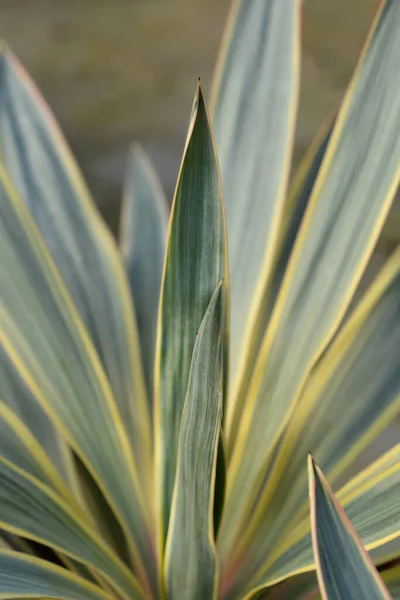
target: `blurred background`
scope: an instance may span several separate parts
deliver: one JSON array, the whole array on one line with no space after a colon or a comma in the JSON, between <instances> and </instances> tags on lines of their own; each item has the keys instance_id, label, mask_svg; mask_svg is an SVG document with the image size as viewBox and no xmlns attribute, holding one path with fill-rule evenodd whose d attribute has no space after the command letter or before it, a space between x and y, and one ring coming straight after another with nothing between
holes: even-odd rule
<instances>
[{"instance_id":1,"label":"blurred background","mask_svg":"<svg viewBox=\"0 0 400 600\"><path fill-rule=\"evenodd\" d=\"M152 159L171 201L182 150L197 77L201 76L205 92L209 91L212 72L231 0L0 0L0 35L11 47L33 77L53 110L77 158L99 207L114 231L118 220L121 190L127 150L131 141L140 139ZM350 76L378 0L304 0L302 88L295 157L297 161L324 118L337 106ZM391 250L400 229L399 210L394 210L378 249L384 253Z\"/></svg>"},{"instance_id":2,"label":"blurred background","mask_svg":"<svg viewBox=\"0 0 400 600\"><path fill-rule=\"evenodd\" d=\"M209 92L212 72L218 50L230 0L0 0L0 35L11 47L33 77L53 110L76 156L99 208L114 231L118 223L121 193L127 150L132 140L140 140L153 161L171 202L197 77L201 76L205 93ZM378 0L304 0L302 86L295 156L297 162L325 117L335 108L342 97L373 15ZM391 213L369 268L368 280L400 239L400 212L398 201ZM385 433L384 446L389 447L398 437L398 431L392 429Z\"/></svg>"}]
</instances>

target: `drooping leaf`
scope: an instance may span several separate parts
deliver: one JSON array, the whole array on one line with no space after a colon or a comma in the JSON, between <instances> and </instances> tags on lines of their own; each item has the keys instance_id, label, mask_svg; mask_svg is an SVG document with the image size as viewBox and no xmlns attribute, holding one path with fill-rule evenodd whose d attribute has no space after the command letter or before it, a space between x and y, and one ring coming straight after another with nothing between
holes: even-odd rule
<instances>
[{"instance_id":1,"label":"drooping leaf","mask_svg":"<svg viewBox=\"0 0 400 600\"><path fill-rule=\"evenodd\" d=\"M210 600L216 597L218 586L218 568L214 537L214 513L213 509L218 447L221 423L222 401L220 388L222 380L222 368L221 325L224 321L222 311L221 284L214 294L202 322L194 348L185 403L181 423L176 478L166 548L166 587L169 600Z\"/></svg>"},{"instance_id":2,"label":"drooping leaf","mask_svg":"<svg viewBox=\"0 0 400 600\"><path fill-rule=\"evenodd\" d=\"M151 413L153 409L152 402L153 395L156 334L160 290L165 251L168 219L168 206L160 182L141 146L135 145L130 154L121 215L120 236L121 249L124 259L135 307L140 345Z\"/></svg>"},{"instance_id":3,"label":"drooping leaf","mask_svg":"<svg viewBox=\"0 0 400 600\"><path fill-rule=\"evenodd\" d=\"M165 538L175 478L179 435L182 411L187 388L191 358L197 332L211 297L220 280L225 278L223 289L223 301L226 305L227 269L226 240L222 192L215 149L204 98L199 86L193 107L187 140L172 209L162 287L157 346L155 398L155 434L157 479L158 485L157 498L160 523L160 545ZM223 344L226 348L226 321L223 325Z\"/></svg>"},{"instance_id":4,"label":"drooping leaf","mask_svg":"<svg viewBox=\"0 0 400 600\"><path fill-rule=\"evenodd\" d=\"M313 545L320 590L324 600L358 600L362 598L366 600L392 600L389 593L356 533L352 525L330 488L322 473L310 456L309 465L310 496Z\"/></svg>"},{"instance_id":5,"label":"drooping leaf","mask_svg":"<svg viewBox=\"0 0 400 600\"><path fill-rule=\"evenodd\" d=\"M258 311L274 257L279 231L279 220L283 212L294 136L299 84L299 0L235 0L231 14L215 76L212 106L213 123L226 203L231 278L231 381L233 385L227 410L227 427L229 428L233 407L237 397L235 391L245 368L245 349L257 342L260 332Z\"/></svg>"},{"instance_id":6,"label":"drooping leaf","mask_svg":"<svg viewBox=\"0 0 400 600\"><path fill-rule=\"evenodd\" d=\"M143 594L137 582L130 571L118 558L115 554L90 527L82 516L71 509L70 505L45 485L4 459L0 459L0 528L47 545L90 567L94 567L127 598L141 598Z\"/></svg>"},{"instance_id":7,"label":"drooping leaf","mask_svg":"<svg viewBox=\"0 0 400 600\"><path fill-rule=\"evenodd\" d=\"M15 552L0 548L0 599L9 600L13 598L39 598L43 597L58 598L65 600L113 600L113 596L107 593L97 586L74 574L49 562Z\"/></svg>"},{"instance_id":8,"label":"drooping leaf","mask_svg":"<svg viewBox=\"0 0 400 600\"><path fill-rule=\"evenodd\" d=\"M73 158L51 113L32 81L9 50L3 47L0 59L0 156L18 193L29 209L97 350L110 382L113 393L134 450L138 469L148 478L151 452L150 423L135 322L128 283L115 242L102 221L88 192Z\"/></svg>"},{"instance_id":9,"label":"drooping leaf","mask_svg":"<svg viewBox=\"0 0 400 600\"><path fill-rule=\"evenodd\" d=\"M262 346L249 390L229 468L227 502L219 539L221 552L224 557L231 551L244 513L251 509L258 494L276 445L310 371L327 346L342 321L371 253L393 199L400 176L400 98L396 91L400 83L400 75L397 58L400 52L400 3L388 0L381 5L359 64L338 115L289 263Z\"/></svg>"}]
</instances>

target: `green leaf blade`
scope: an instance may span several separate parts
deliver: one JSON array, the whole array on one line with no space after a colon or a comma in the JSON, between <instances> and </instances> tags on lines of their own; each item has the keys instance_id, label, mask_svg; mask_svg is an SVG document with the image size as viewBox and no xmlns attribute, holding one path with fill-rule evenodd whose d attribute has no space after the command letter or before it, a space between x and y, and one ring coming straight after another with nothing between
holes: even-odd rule
<instances>
[{"instance_id":1,"label":"green leaf blade","mask_svg":"<svg viewBox=\"0 0 400 600\"><path fill-rule=\"evenodd\" d=\"M23 470L68 498L72 496L60 474L53 462L49 458L48 454L25 424L9 406L0 401L0 459L4 458Z\"/></svg>"},{"instance_id":2,"label":"green leaf blade","mask_svg":"<svg viewBox=\"0 0 400 600\"><path fill-rule=\"evenodd\" d=\"M30 557L17 552L0 549L0 598L4 600L23 597L34 598L50 597L66 600L112 600L113 596L103 591L99 587L88 582L84 579L46 561Z\"/></svg>"},{"instance_id":3,"label":"green leaf blade","mask_svg":"<svg viewBox=\"0 0 400 600\"><path fill-rule=\"evenodd\" d=\"M317 565L317 572L321 593L325 600L358 600L362 598L370 600L392 600L390 595L369 557L349 520L334 495L321 472L310 457L309 462L309 471L311 514L314 553Z\"/></svg>"},{"instance_id":4,"label":"green leaf blade","mask_svg":"<svg viewBox=\"0 0 400 600\"><path fill-rule=\"evenodd\" d=\"M293 529L307 511L308 487L304 466L309 449L318 459L319 463L334 483L353 461L391 423L400 410L400 357L397 349L400 344L400 327L398 315L398 300L400 292L400 247L388 260L319 363L311 374L283 434L274 462L263 484L263 494L242 533L240 543L236 545L236 557L243 557L237 576L242 572L242 578L248 577L258 566L258 573L265 572L277 547L293 537ZM302 562L298 553L298 567Z\"/></svg>"},{"instance_id":5,"label":"green leaf blade","mask_svg":"<svg viewBox=\"0 0 400 600\"><path fill-rule=\"evenodd\" d=\"M0 344L13 368L12 374L26 389L41 406L87 467L111 505L122 525L139 569L146 565L155 589L155 562L150 538L149 511L143 500L143 486L139 487L138 476L127 434L109 384L97 355L52 259L26 206L16 194L4 170L0 167L0 242L2 261L0 295Z\"/></svg>"},{"instance_id":6,"label":"green leaf blade","mask_svg":"<svg viewBox=\"0 0 400 600\"><path fill-rule=\"evenodd\" d=\"M260 333L255 326L262 296L274 255L289 174L291 150L293 144L298 95L299 71L299 4L297 0L239 0L234 3L214 83L213 122L226 202L227 224L229 235L229 258L231 273L231 381L235 388L244 365L244 347L251 343L251 336L259 337ZM234 404L227 406L227 422L228 428Z\"/></svg>"},{"instance_id":7,"label":"green leaf blade","mask_svg":"<svg viewBox=\"0 0 400 600\"><path fill-rule=\"evenodd\" d=\"M329 119L321 128L299 166L289 191L280 228L275 257L268 281L265 286L256 321L257 334L254 332L251 346L247 352L244 369L240 378L240 383L232 412L232 418L230 424L230 434L228 440L230 454L232 450L246 404L246 397L264 334L269 323L290 258L313 188L326 152L332 130L332 119Z\"/></svg>"},{"instance_id":8,"label":"green leaf blade","mask_svg":"<svg viewBox=\"0 0 400 600\"><path fill-rule=\"evenodd\" d=\"M0 528L55 548L75 560L96 568L114 585L125 594L125 598L141 599L143 594L140 587L130 571L102 541L94 531L86 524L82 515L71 509L69 505L48 488L4 459L0 459Z\"/></svg>"},{"instance_id":9,"label":"green leaf blade","mask_svg":"<svg viewBox=\"0 0 400 600\"><path fill-rule=\"evenodd\" d=\"M0 155L12 182L21 198L29 209L95 346L108 378L135 454L138 469L148 475L151 453L151 435L149 415L133 310L128 284L116 244L100 217L64 139L49 109L32 81L17 60L7 48L3 48L0 58Z\"/></svg>"},{"instance_id":10,"label":"green leaf blade","mask_svg":"<svg viewBox=\"0 0 400 600\"><path fill-rule=\"evenodd\" d=\"M224 211L221 185L216 154L204 97L199 86L193 108L188 136L172 210L162 286L158 332L156 363L155 426L156 460L158 489L157 498L160 523L160 543L163 547L174 485L181 418L188 381L192 353L198 330L211 297L219 282L223 279L223 302L227 304L227 259ZM224 349L226 348L227 324L226 320L223 326Z\"/></svg>"},{"instance_id":11,"label":"green leaf blade","mask_svg":"<svg viewBox=\"0 0 400 600\"><path fill-rule=\"evenodd\" d=\"M179 445L177 470L166 550L166 585L168 596L171 600L183 599L188 600L209 600L216 597L218 586L218 568L214 537L214 514L213 507L219 438L220 434L222 406L222 394L220 390L222 379L222 353L221 338L222 310L221 285L212 298L201 325L194 348L187 392L182 418Z\"/></svg>"},{"instance_id":12,"label":"green leaf blade","mask_svg":"<svg viewBox=\"0 0 400 600\"><path fill-rule=\"evenodd\" d=\"M251 383L230 464L230 486L226 508L227 522L244 523L266 473L274 449L299 397L308 375L336 332L346 312L392 203L399 179L400 147L400 100L396 91L400 83L400 75L397 58L400 51L400 4L389 0L382 3L358 67L335 123L321 169L313 190L263 343ZM236 532L231 528L225 532L222 526L220 538L222 552L225 557L232 548Z\"/></svg>"},{"instance_id":13,"label":"green leaf blade","mask_svg":"<svg viewBox=\"0 0 400 600\"><path fill-rule=\"evenodd\" d=\"M400 446L399 444L365 469L338 491L337 496L354 526L363 544L368 551L375 564L380 565L400 555L400 505L392 500L400 494ZM255 576L259 559L252 548L249 552L250 560L245 562L245 568L238 569L236 586L231 587L230 592L246 589L250 586L254 591L245 598L251 598L253 593L266 594L271 592L284 581L295 579L300 575L315 571L309 514L301 520L295 520L287 530L282 527L282 521L278 518L282 531L287 532L281 543L267 551L268 544L261 549L262 565ZM283 495L271 505L270 510L279 515ZM262 536L254 536L255 541L262 542ZM265 531L261 528L262 535L266 537Z\"/></svg>"}]
</instances>

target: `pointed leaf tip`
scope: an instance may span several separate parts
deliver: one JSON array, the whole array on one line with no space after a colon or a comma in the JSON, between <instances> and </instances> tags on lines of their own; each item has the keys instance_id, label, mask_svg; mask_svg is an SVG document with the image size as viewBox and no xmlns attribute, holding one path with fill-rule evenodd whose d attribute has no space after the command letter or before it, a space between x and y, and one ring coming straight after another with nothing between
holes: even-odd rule
<instances>
[{"instance_id":1,"label":"pointed leaf tip","mask_svg":"<svg viewBox=\"0 0 400 600\"><path fill-rule=\"evenodd\" d=\"M310 477L310 494L313 547L317 569L317 573L321 594L324 600L356 600L360 598L366 598L370 600L391 600L390 595L362 544L353 526L332 491L322 472L309 455Z\"/></svg>"}]
</instances>

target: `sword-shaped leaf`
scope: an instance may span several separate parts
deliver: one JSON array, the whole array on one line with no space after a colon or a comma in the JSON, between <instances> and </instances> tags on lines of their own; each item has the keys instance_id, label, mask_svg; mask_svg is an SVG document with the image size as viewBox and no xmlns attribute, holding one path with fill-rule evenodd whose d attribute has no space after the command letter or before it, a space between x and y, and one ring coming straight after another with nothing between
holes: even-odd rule
<instances>
[{"instance_id":1,"label":"sword-shaped leaf","mask_svg":"<svg viewBox=\"0 0 400 600\"><path fill-rule=\"evenodd\" d=\"M199 85L192 112L188 135L172 209L163 278L159 315L155 383L155 430L158 514L160 521L160 545L164 542L167 528L175 478L179 436L182 412L187 388L192 354L197 332L213 293L221 279L225 278L222 293L224 303L226 303L227 273L227 259L225 226L222 191L215 148L204 98ZM226 344L226 320L222 325L224 349Z\"/></svg>"},{"instance_id":2,"label":"sword-shaped leaf","mask_svg":"<svg viewBox=\"0 0 400 600\"><path fill-rule=\"evenodd\" d=\"M44 544L64 553L74 560L79 561L90 567L94 567L127 599L137 599L143 596L141 589L132 573L94 531L85 519L71 508L69 504L45 485L4 459L0 459L0 528Z\"/></svg>"},{"instance_id":3,"label":"sword-shaped leaf","mask_svg":"<svg viewBox=\"0 0 400 600\"><path fill-rule=\"evenodd\" d=\"M0 57L0 155L10 177L22 200L26 203L49 250L95 346L111 384L112 391L132 445L139 470L148 478L151 452L150 423L135 322L128 283L115 242L100 217L66 143L49 109L25 71L8 49L4 48Z\"/></svg>"},{"instance_id":4,"label":"sword-shaped leaf","mask_svg":"<svg viewBox=\"0 0 400 600\"><path fill-rule=\"evenodd\" d=\"M153 399L155 347L160 290L166 243L168 219L168 206L160 183L146 155L139 145L135 145L130 153L123 200L120 229L120 244L125 263L135 308L141 351L149 401L149 411L153 411Z\"/></svg>"},{"instance_id":5,"label":"sword-shaped leaf","mask_svg":"<svg viewBox=\"0 0 400 600\"><path fill-rule=\"evenodd\" d=\"M333 493L323 475L310 456L309 461L309 475L312 533L314 553L320 590L324 600L358 600L362 598L366 600L392 600L389 593L355 531L351 523Z\"/></svg>"},{"instance_id":6,"label":"sword-shaped leaf","mask_svg":"<svg viewBox=\"0 0 400 600\"><path fill-rule=\"evenodd\" d=\"M39 402L89 470L120 520L130 542L139 570L144 562L149 571L154 568L153 586L156 587L154 559L150 539L149 510L143 499L143 486L139 486L138 476L127 434L106 376L93 346L55 265L28 209L15 192L4 170L0 168L0 253L2 258L0 273L0 345L12 368L10 374Z\"/></svg>"},{"instance_id":7,"label":"sword-shaped leaf","mask_svg":"<svg viewBox=\"0 0 400 600\"><path fill-rule=\"evenodd\" d=\"M360 538L376 564L385 563L399 554L400 546L400 504L392 501L400 494L400 445L397 445L354 478L337 493L338 498L352 522ZM315 571L309 514L300 521L293 524L281 543L264 556L261 566L255 554L255 564L247 562L247 569L239 570L236 585L230 586L232 592L249 588L249 581L253 591L246 596L246 600L255 598L279 589L279 584L302 574ZM272 506L271 509L279 516L279 507ZM258 567L258 572L254 574Z\"/></svg>"},{"instance_id":8,"label":"sword-shaped leaf","mask_svg":"<svg viewBox=\"0 0 400 600\"><path fill-rule=\"evenodd\" d=\"M286 538L293 539L293 528L307 511L308 501L308 486L304 465L310 449L334 482L351 463L353 459L385 429L400 411L400 356L397 350L400 346L400 325L398 311L400 288L400 246L389 259L357 307L342 328L309 378L280 442L273 464L263 484L256 508L252 510L235 549L235 556L241 560L236 576L241 572L246 578L255 570L261 572L269 564L277 546Z\"/></svg>"},{"instance_id":9,"label":"sword-shaped leaf","mask_svg":"<svg viewBox=\"0 0 400 600\"><path fill-rule=\"evenodd\" d=\"M169 600L210 600L216 597L218 586L218 568L214 537L214 497L218 446L220 433L222 406L222 362L221 325L224 321L222 313L221 284L215 292L202 322L194 348L185 403L182 416L179 444L176 476L166 548L166 587Z\"/></svg>"},{"instance_id":10,"label":"sword-shaped leaf","mask_svg":"<svg viewBox=\"0 0 400 600\"><path fill-rule=\"evenodd\" d=\"M228 470L228 488L224 522L220 533L221 551L224 556L233 546L237 531L232 524L240 524L244 511L249 510L258 494L276 444L289 418L311 369L326 348L342 321L374 246L392 202L400 178L400 97L397 91L400 84L398 61L400 50L400 4L395 0L387 0L381 4L356 71L336 120L319 174L313 189L256 365Z\"/></svg>"},{"instance_id":11,"label":"sword-shaped leaf","mask_svg":"<svg viewBox=\"0 0 400 600\"><path fill-rule=\"evenodd\" d=\"M257 317L257 329L254 333L245 358L242 363L243 370L238 386L235 390L235 399L229 424L228 451L229 456L234 446L235 439L246 404L246 396L262 340L263 335L267 328L288 264L313 188L327 148L332 130L332 117L321 128L299 166L289 192L281 222L274 261L268 280L265 286Z\"/></svg>"},{"instance_id":12,"label":"sword-shaped leaf","mask_svg":"<svg viewBox=\"0 0 400 600\"><path fill-rule=\"evenodd\" d=\"M288 182L295 127L299 84L299 34L300 2L296 0L236 0L233 4L214 81L212 112L218 156L220 161L226 207L229 238L229 258L231 273L231 380L234 384L227 410L228 427L237 395L236 387L246 368L246 351L259 340L262 332L258 322L260 309L275 253Z\"/></svg>"}]
</instances>

